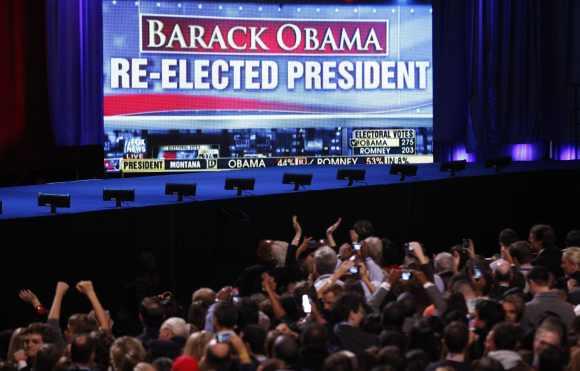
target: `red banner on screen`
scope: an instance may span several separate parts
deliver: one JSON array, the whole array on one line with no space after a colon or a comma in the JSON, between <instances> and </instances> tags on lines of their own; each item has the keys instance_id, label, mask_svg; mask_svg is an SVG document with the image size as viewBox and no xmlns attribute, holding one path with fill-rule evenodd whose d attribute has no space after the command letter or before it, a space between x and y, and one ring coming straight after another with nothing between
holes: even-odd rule
<instances>
[{"instance_id":1,"label":"red banner on screen","mask_svg":"<svg viewBox=\"0 0 580 371\"><path fill-rule=\"evenodd\" d=\"M367 20L362 21L320 20L280 20L194 17L147 15L141 15L141 52L211 54L284 55L375 55L385 56L389 54L388 34L388 20L381 21Z\"/></svg>"}]
</instances>

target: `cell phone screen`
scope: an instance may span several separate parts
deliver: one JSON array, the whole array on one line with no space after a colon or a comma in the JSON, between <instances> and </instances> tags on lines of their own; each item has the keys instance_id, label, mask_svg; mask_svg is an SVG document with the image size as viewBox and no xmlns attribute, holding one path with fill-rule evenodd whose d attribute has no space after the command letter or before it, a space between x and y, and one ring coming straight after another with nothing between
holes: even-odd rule
<instances>
[{"instance_id":1,"label":"cell phone screen","mask_svg":"<svg viewBox=\"0 0 580 371\"><path fill-rule=\"evenodd\" d=\"M359 251L361 248L361 244L359 243L353 243L353 248L355 251Z\"/></svg>"},{"instance_id":2,"label":"cell phone screen","mask_svg":"<svg viewBox=\"0 0 580 371\"><path fill-rule=\"evenodd\" d=\"M231 335L230 333L219 333L221 334L217 334L217 341L221 343L227 342L229 339Z\"/></svg>"},{"instance_id":3,"label":"cell phone screen","mask_svg":"<svg viewBox=\"0 0 580 371\"><path fill-rule=\"evenodd\" d=\"M401 277L401 279L406 281L410 279L411 277L411 272L402 272Z\"/></svg>"},{"instance_id":4,"label":"cell phone screen","mask_svg":"<svg viewBox=\"0 0 580 371\"><path fill-rule=\"evenodd\" d=\"M310 314L312 309L308 295L304 294L302 297L302 304L304 313L308 314L309 312Z\"/></svg>"}]
</instances>

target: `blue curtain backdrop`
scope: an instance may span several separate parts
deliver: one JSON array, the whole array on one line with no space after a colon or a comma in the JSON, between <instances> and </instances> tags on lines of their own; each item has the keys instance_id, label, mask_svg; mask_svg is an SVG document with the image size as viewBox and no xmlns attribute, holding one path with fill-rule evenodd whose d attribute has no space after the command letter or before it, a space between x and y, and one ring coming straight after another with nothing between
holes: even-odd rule
<instances>
[{"instance_id":1,"label":"blue curtain backdrop","mask_svg":"<svg viewBox=\"0 0 580 371\"><path fill-rule=\"evenodd\" d=\"M80 146L104 143L102 92L102 0L46 0L48 72L50 112L56 144L60 146Z\"/></svg>"},{"instance_id":2,"label":"blue curtain backdrop","mask_svg":"<svg viewBox=\"0 0 580 371\"><path fill-rule=\"evenodd\" d=\"M436 159L440 161L461 158L480 160L499 154L510 154L520 159L532 160L550 156L558 159L558 153L567 150L574 142L574 127L572 123L571 81L580 68L574 61L580 47L574 29L579 11L575 1L567 0L552 1L536 0L433 0L434 15L435 143ZM46 0L49 90L51 117L57 145L76 145L99 144L103 142L102 107L102 18L101 0Z\"/></svg>"},{"instance_id":3,"label":"blue curtain backdrop","mask_svg":"<svg viewBox=\"0 0 580 371\"><path fill-rule=\"evenodd\" d=\"M573 74L579 67L572 62L574 53L579 47L575 41L572 18L577 10L569 0L552 1L532 0L521 1L499 0L434 0L434 15L435 111L435 132L437 156L439 160L464 158L482 160L493 156L509 154L520 160L532 160L549 157L560 158L559 153L574 144L574 126L572 122L571 86Z\"/></svg>"}]
</instances>

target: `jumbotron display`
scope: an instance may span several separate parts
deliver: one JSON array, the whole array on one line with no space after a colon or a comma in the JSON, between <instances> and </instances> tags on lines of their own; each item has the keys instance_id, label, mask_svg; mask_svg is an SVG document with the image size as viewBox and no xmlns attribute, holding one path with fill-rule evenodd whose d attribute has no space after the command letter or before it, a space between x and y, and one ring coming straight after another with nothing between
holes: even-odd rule
<instances>
[{"instance_id":1,"label":"jumbotron display","mask_svg":"<svg viewBox=\"0 0 580 371\"><path fill-rule=\"evenodd\" d=\"M293 3L273 4L191 1L103 0L105 169L109 172L175 172L251 168L278 166L429 163L433 161L432 9L430 5L340 4Z\"/></svg>"}]
</instances>

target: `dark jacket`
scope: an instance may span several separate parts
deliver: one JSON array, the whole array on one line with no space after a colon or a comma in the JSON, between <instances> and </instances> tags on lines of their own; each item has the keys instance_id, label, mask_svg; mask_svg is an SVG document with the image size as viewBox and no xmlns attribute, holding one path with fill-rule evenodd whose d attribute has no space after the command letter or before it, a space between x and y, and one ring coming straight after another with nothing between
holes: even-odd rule
<instances>
[{"instance_id":1,"label":"dark jacket","mask_svg":"<svg viewBox=\"0 0 580 371\"><path fill-rule=\"evenodd\" d=\"M542 249L535 259L532 261L532 265L537 266L542 266L546 268L557 278L563 276L563 271L561 267L561 260L562 254L561 250L556 247L546 248Z\"/></svg>"},{"instance_id":2,"label":"dark jacket","mask_svg":"<svg viewBox=\"0 0 580 371\"><path fill-rule=\"evenodd\" d=\"M568 331L572 329L572 325L575 318L574 307L569 303L561 299L559 294L553 291L536 294L532 300L526 304L524 314L520 325L527 331L531 330L537 327L545 317L551 314L559 317L567 327Z\"/></svg>"},{"instance_id":3,"label":"dark jacket","mask_svg":"<svg viewBox=\"0 0 580 371\"><path fill-rule=\"evenodd\" d=\"M182 337L177 336L167 340L154 340L149 343L148 358L151 362L158 358L163 357L167 357L171 359L174 359L181 355L186 341L186 339Z\"/></svg>"},{"instance_id":4,"label":"dark jacket","mask_svg":"<svg viewBox=\"0 0 580 371\"><path fill-rule=\"evenodd\" d=\"M356 354L362 354L367 348L378 345L378 338L376 335L368 333L358 328L345 323L339 323L334 328L334 333L340 349L350 351Z\"/></svg>"}]
</instances>

